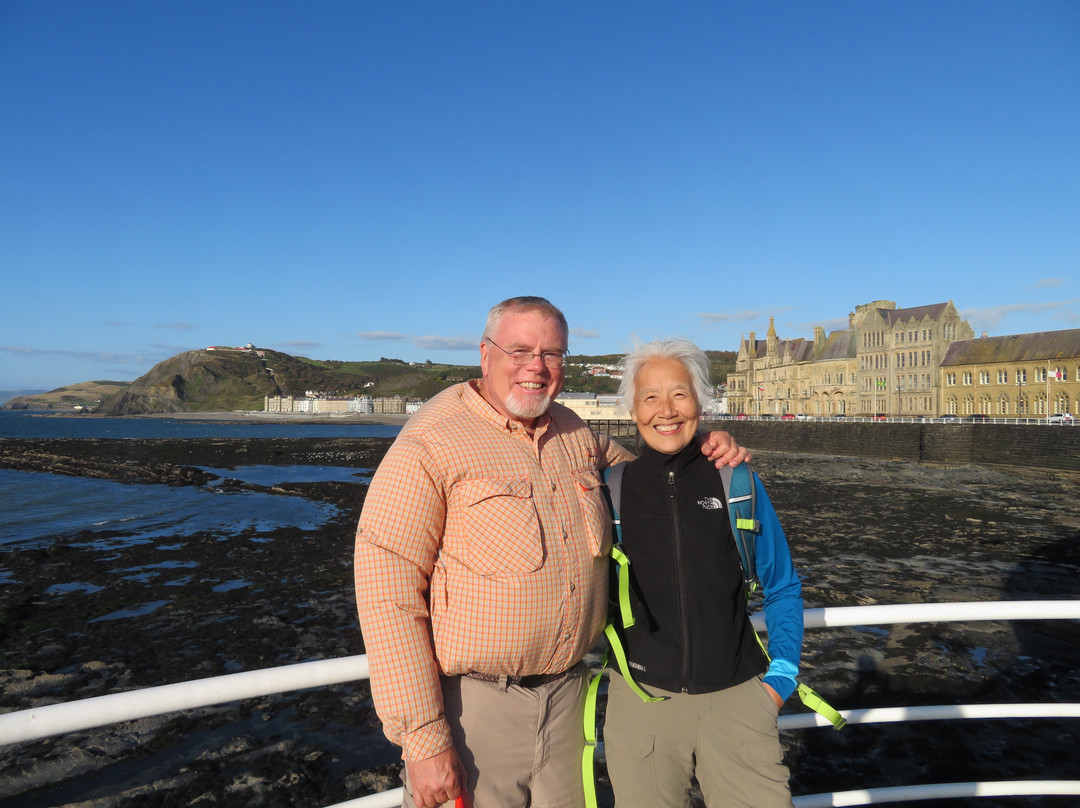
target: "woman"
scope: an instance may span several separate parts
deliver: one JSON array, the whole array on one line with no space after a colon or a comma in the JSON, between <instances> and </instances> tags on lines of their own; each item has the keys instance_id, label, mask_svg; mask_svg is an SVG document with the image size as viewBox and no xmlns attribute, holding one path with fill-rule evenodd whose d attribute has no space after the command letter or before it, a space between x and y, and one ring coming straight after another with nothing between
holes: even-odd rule
<instances>
[{"instance_id":1,"label":"woman","mask_svg":"<svg viewBox=\"0 0 1080 808\"><path fill-rule=\"evenodd\" d=\"M792 807L777 729L777 712L793 691L802 642L801 585L776 516L757 476L756 518L764 525L758 540L758 573L763 585L771 662L765 661L747 614L740 558L732 535L721 478L693 442L708 389L708 358L688 340L670 339L642 345L623 360L622 394L643 441L640 457L628 464L623 475L620 512L623 550L630 559L631 602L636 623L622 633L630 675L647 693L664 700L645 704L618 673L610 676L605 735L607 764L618 808L689 807L691 777L696 775L707 806Z\"/></svg>"}]
</instances>

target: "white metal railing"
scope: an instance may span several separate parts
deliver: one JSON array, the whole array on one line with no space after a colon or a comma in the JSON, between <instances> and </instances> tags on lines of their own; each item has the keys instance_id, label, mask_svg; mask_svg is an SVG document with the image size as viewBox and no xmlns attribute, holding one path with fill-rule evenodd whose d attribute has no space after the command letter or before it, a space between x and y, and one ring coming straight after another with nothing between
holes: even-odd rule
<instances>
[{"instance_id":1,"label":"white metal railing","mask_svg":"<svg viewBox=\"0 0 1080 808\"><path fill-rule=\"evenodd\" d=\"M358 680L369 676L366 654L245 672L109 695L0 715L0 744L14 744L114 723L267 695ZM809 609L804 612L805 628L821 628L929 622L967 622L1015 620L1080 619L1080 600L1058 601L1022 601L884 605ZM1009 781L923 785L808 795L793 798L796 808L824 808L915 801L928 799L995 796L1080 795L1080 781L1020 781ZM1034 718L1080 718L1080 704L1064 703L949 705L839 711L849 724L863 724L954 719ZM326 808L389 808L401 803L401 788L336 804ZM780 716L779 726L782 731L830 726L823 717L812 713ZM752 618L756 629L765 631L764 616L759 614Z\"/></svg>"},{"instance_id":2,"label":"white metal railing","mask_svg":"<svg viewBox=\"0 0 1080 808\"><path fill-rule=\"evenodd\" d=\"M1080 418L1065 419L1050 421L1046 415L1034 416L1016 416L969 414L954 414L938 416L902 415L877 415L862 413L839 413L814 415L797 413L792 418L777 414L746 415L718 414L706 414L705 421L738 420L761 421L784 421L788 420L834 422L939 423L943 424L958 423L981 425L1003 424L1008 425L1051 426L1067 426L1080 425Z\"/></svg>"}]
</instances>

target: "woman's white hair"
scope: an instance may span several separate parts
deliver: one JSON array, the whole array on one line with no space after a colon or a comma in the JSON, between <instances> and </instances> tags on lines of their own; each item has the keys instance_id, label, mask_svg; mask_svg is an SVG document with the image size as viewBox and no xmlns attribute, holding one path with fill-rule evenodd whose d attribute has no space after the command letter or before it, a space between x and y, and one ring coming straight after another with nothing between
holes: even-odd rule
<instances>
[{"instance_id":1,"label":"woman's white hair","mask_svg":"<svg viewBox=\"0 0 1080 808\"><path fill-rule=\"evenodd\" d=\"M700 412L711 396L711 387L709 379L710 365L706 354L692 342L684 338L669 338L656 340L636 347L619 362L623 374L618 393L624 405L633 414L636 397L636 375L647 362L658 359L666 359L677 360L685 367L691 378L693 392Z\"/></svg>"}]
</instances>

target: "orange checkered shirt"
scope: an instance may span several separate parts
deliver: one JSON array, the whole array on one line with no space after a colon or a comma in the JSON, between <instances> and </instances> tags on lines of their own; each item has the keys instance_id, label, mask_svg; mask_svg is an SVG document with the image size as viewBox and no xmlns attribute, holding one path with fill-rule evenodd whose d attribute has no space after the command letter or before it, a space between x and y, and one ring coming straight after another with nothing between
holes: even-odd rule
<instances>
[{"instance_id":1,"label":"orange checkered shirt","mask_svg":"<svg viewBox=\"0 0 1080 808\"><path fill-rule=\"evenodd\" d=\"M439 393L411 418L374 474L357 528L354 563L356 600L368 658L374 702L388 739L402 747L405 761L423 760L453 745L445 718L439 676L476 672L501 675L529 675L561 672L575 665L595 643L606 619L610 517L600 489L600 469L633 456L619 445L593 432L571 411L554 403L531 437L521 424L499 415L469 382Z\"/></svg>"}]
</instances>

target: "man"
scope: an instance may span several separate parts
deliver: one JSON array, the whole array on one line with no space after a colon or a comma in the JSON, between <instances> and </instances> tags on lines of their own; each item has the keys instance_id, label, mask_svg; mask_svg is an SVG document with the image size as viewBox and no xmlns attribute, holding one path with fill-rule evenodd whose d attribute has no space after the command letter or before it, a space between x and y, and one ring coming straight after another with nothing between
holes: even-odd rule
<instances>
[{"instance_id":1,"label":"man","mask_svg":"<svg viewBox=\"0 0 1080 808\"><path fill-rule=\"evenodd\" d=\"M601 492L599 470L633 455L587 427L574 413L552 402L562 388L568 329L564 315L544 298L520 297L504 301L490 310L480 348L482 379L450 387L429 401L403 428L372 480L357 531L354 573L358 611L368 655L373 699L388 739L402 747L406 807L433 808L468 792L477 808L582 806L580 762L583 744L582 711L587 672L581 661L597 639L606 619L609 517ZM745 460L747 452L716 432L702 450L719 463Z\"/></svg>"}]
</instances>

